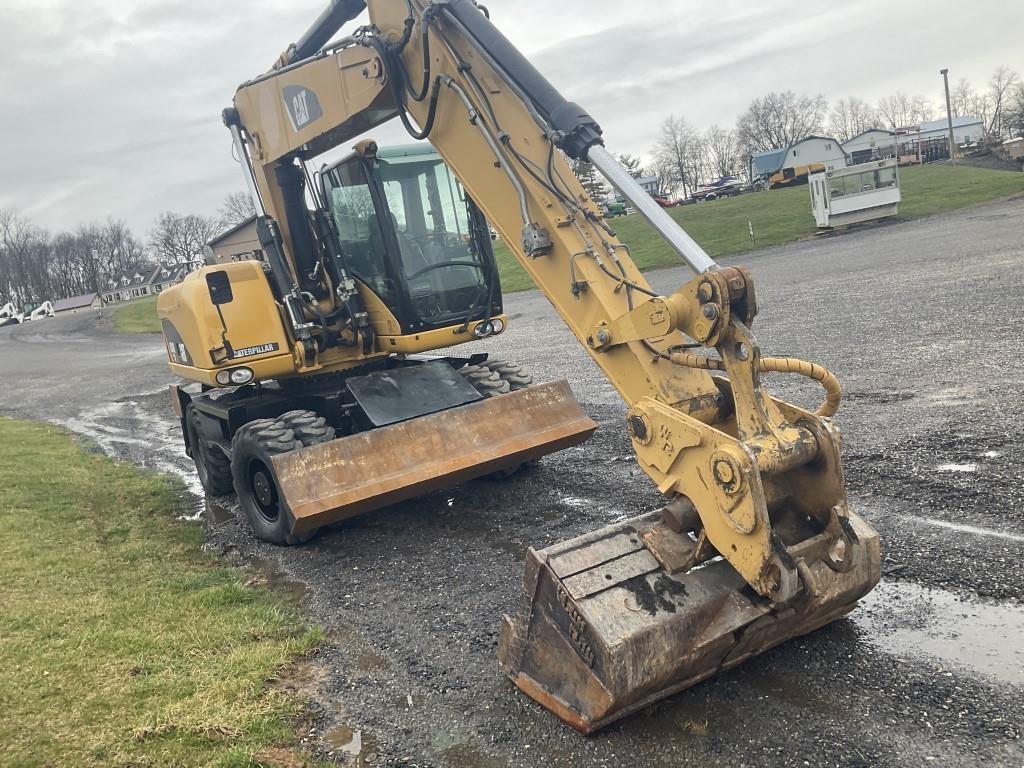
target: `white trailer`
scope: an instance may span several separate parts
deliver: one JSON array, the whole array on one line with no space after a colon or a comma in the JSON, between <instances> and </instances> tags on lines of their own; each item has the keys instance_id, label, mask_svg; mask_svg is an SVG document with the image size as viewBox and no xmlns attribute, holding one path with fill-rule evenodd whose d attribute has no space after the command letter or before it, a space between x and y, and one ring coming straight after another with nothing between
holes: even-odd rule
<instances>
[{"instance_id":1,"label":"white trailer","mask_svg":"<svg viewBox=\"0 0 1024 768\"><path fill-rule=\"evenodd\" d=\"M824 229L883 218L897 214L901 196L898 161L891 158L814 174L809 177L812 212L818 227Z\"/></svg>"}]
</instances>

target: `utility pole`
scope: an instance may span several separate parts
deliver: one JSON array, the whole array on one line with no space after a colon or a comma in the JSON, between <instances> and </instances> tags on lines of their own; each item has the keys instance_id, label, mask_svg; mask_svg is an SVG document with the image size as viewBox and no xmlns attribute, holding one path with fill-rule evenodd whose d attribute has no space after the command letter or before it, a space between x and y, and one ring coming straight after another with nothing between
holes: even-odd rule
<instances>
[{"instance_id":1,"label":"utility pole","mask_svg":"<svg viewBox=\"0 0 1024 768\"><path fill-rule=\"evenodd\" d=\"M947 110L947 114L949 137L949 154L952 164L956 165L956 147L952 117L951 102L948 75L948 68L942 68L939 73L943 76Z\"/></svg>"}]
</instances>

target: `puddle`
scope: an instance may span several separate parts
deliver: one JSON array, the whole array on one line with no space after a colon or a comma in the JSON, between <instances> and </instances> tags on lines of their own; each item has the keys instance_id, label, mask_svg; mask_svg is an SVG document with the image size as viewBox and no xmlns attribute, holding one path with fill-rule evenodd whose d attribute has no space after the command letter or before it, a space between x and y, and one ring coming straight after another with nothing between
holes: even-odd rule
<instances>
[{"instance_id":1,"label":"puddle","mask_svg":"<svg viewBox=\"0 0 1024 768\"><path fill-rule=\"evenodd\" d=\"M258 574L257 578L264 582L268 588L278 591L283 591L292 597L296 602L300 602L304 599L306 592L306 585L301 582L290 579L282 573L274 561L263 558L254 557L248 560L249 566Z\"/></svg>"},{"instance_id":2,"label":"puddle","mask_svg":"<svg viewBox=\"0 0 1024 768\"><path fill-rule=\"evenodd\" d=\"M936 467L937 472L953 472L972 473L977 471L978 465L974 463L945 463Z\"/></svg>"},{"instance_id":3,"label":"puddle","mask_svg":"<svg viewBox=\"0 0 1024 768\"><path fill-rule=\"evenodd\" d=\"M998 530L934 519L908 515L902 519L921 525L936 527L977 536L995 538L1018 542L1024 542L1024 535Z\"/></svg>"},{"instance_id":4,"label":"puddle","mask_svg":"<svg viewBox=\"0 0 1024 768\"><path fill-rule=\"evenodd\" d=\"M581 509L594 506L594 503L590 499L569 496L559 500L560 503L568 507L576 509Z\"/></svg>"},{"instance_id":5,"label":"puddle","mask_svg":"<svg viewBox=\"0 0 1024 768\"><path fill-rule=\"evenodd\" d=\"M883 582L862 600L859 608L850 615L853 621L870 634L870 642L897 656L915 658L924 655L954 667L971 670L1014 685L1024 685L1024 607L965 599L944 590L930 589L908 582Z\"/></svg>"},{"instance_id":6,"label":"puddle","mask_svg":"<svg viewBox=\"0 0 1024 768\"><path fill-rule=\"evenodd\" d=\"M207 495L200 501L202 517L212 528L236 520L235 511L237 504L232 497L214 497Z\"/></svg>"},{"instance_id":7,"label":"puddle","mask_svg":"<svg viewBox=\"0 0 1024 768\"><path fill-rule=\"evenodd\" d=\"M371 735L362 730L355 730L345 725L340 725L324 733L324 739L333 751L355 759L354 766L368 766L375 762L377 746L376 739Z\"/></svg>"}]
</instances>

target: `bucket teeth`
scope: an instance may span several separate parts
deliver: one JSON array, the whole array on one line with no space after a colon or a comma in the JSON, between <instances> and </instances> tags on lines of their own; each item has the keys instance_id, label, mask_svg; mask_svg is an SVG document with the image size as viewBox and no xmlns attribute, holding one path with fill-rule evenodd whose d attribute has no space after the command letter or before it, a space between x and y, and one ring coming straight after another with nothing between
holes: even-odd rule
<instances>
[{"instance_id":1,"label":"bucket teeth","mask_svg":"<svg viewBox=\"0 0 1024 768\"><path fill-rule=\"evenodd\" d=\"M650 549L652 541L665 550L671 533L657 527L661 516L652 512L528 555L522 605L515 618L504 616L498 655L503 669L521 690L578 731L590 734L613 721L735 665L786 640L817 629L848 612L880 580L879 537L859 516L849 515L854 542L844 574L833 570L823 561L801 560L801 569L812 575L814 586L785 607L775 606L753 593L726 560L719 558L674 574ZM668 558L681 557L686 547L677 548Z\"/></svg>"}]
</instances>

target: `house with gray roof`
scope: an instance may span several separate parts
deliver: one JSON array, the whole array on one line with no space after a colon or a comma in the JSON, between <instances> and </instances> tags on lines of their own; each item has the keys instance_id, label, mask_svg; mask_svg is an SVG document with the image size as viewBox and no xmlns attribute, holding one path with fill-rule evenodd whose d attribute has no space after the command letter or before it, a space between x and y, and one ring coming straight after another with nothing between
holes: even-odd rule
<instances>
[{"instance_id":1,"label":"house with gray roof","mask_svg":"<svg viewBox=\"0 0 1024 768\"><path fill-rule=\"evenodd\" d=\"M102 294L103 301L108 304L128 301L157 294L182 281L193 268L193 264L183 263L176 264L162 263L153 268L141 268L124 273L109 280Z\"/></svg>"},{"instance_id":2,"label":"house with gray roof","mask_svg":"<svg viewBox=\"0 0 1024 768\"><path fill-rule=\"evenodd\" d=\"M53 306L54 314L74 313L85 309L102 307L104 302L101 296L96 293L89 293L78 296L72 297L57 300L53 302Z\"/></svg>"}]
</instances>

